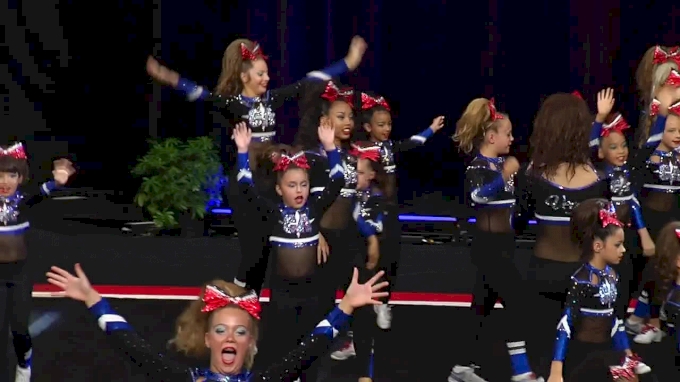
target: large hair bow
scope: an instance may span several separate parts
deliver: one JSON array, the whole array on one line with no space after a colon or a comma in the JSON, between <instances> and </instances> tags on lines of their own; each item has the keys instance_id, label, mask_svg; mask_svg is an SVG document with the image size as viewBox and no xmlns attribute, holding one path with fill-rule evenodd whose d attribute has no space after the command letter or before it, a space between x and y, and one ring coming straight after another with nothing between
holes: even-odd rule
<instances>
[{"instance_id":1,"label":"large hair bow","mask_svg":"<svg viewBox=\"0 0 680 382\"><path fill-rule=\"evenodd\" d=\"M614 206L610 203L608 203L600 209L599 214L599 219L601 223L603 228L607 227L609 225L615 225L621 227L624 225L618 220Z\"/></svg>"},{"instance_id":2,"label":"large hair bow","mask_svg":"<svg viewBox=\"0 0 680 382\"><path fill-rule=\"evenodd\" d=\"M502 119L504 119L504 116L498 112L495 106L495 101L493 97L488 101L488 106L490 114L490 118L492 122Z\"/></svg>"},{"instance_id":3,"label":"large hair bow","mask_svg":"<svg viewBox=\"0 0 680 382\"><path fill-rule=\"evenodd\" d=\"M351 106L353 106L354 94L353 90L350 88L345 88L341 89L336 86L332 81L329 81L321 97L331 102L334 102L339 100L347 103Z\"/></svg>"},{"instance_id":4,"label":"large hair bow","mask_svg":"<svg viewBox=\"0 0 680 382\"><path fill-rule=\"evenodd\" d=\"M670 72L668 77L664 83L664 85L667 85L675 87L680 87L680 73L674 69L673 68Z\"/></svg>"},{"instance_id":5,"label":"large hair bow","mask_svg":"<svg viewBox=\"0 0 680 382\"><path fill-rule=\"evenodd\" d=\"M375 98L365 93L361 93L361 106L362 110L367 110L377 106L381 106L390 112L390 108L383 96Z\"/></svg>"},{"instance_id":6,"label":"large hair bow","mask_svg":"<svg viewBox=\"0 0 680 382\"><path fill-rule=\"evenodd\" d=\"M276 164L273 171L285 171L292 165L298 168L305 169L310 169L307 159L303 152L299 152L291 156L284 153L278 154L273 154L272 159Z\"/></svg>"},{"instance_id":7,"label":"large hair bow","mask_svg":"<svg viewBox=\"0 0 680 382\"><path fill-rule=\"evenodd\" d=\"M650 117L654 117L655 116L659 113L660 103L661 102L656 99L653 99L650 105L650 109L649 113Z\"/></svg>"},{"instance_id":8,"label":"large hair bow","mask_svg":"<svg viewBox=\"0 0 680 382\"><path fill-rule=\"evenodd\" d=\"M626 121L620 113L613 121L607 124L604 124L601 133L601 137L608 137L612 132L616 132L622 134L624 130L628 129L630 126Z\"/></svg>"},{"instance_id":9,"label":"large hair bow","mask_svg":"<svg viewBox=\"0 0 680 382\"><path fill-rule=\"evenodd\" d=\"M253 49L249 49L245 43L241 43L240 47L241 49L241 56L243 60L253 61L259 59L265 60L268 58L263 52L261 47L259 43L253 41Z\"/></svg>"},{"instance_id":10,"label":"large hair bow","mask_svg":"<svg viewBox=\"0 0 680 382\"><path fill-rule=\"evenodd\" d=\"M668 108L669 113L672 113L676 115L680 116L680 101L679 101L675 103Z\"/></svg>"},{"instance_id":11,"label":"large hair bow","mask_svg":"<svg viewBox=\"0 0 680 382\"><path fill-rule=\"evenodd\" d=\"M8 156L17 159L27 159L26 151L22 143L15 143L15 144L6 149L0 148L0 157L4 156Z\"/></svg>"},{"instance_id":12,"label":"large hair bow","mask_svg":"<svg viewBox=\"0 0 680 382\"><path fill-rule=\"evenodd\" d=\"M235 305L243 309L256 319L260 319L261 307L258 296L253 290L243 296L235 297L230 296L216 286L207 285L202 300L205 304L201 311L204 312L210 312L231 305Z\"/></svg>"},{"instance_id":13,"label":"large hair bow","mask_svg":"<svg viewBox=\"0 0 680 382\"><path fill-rule=\"evenodd\" d=\"M380 147L376 145L372 145L367 147L362 147L358 145L352 145L352 148L349 152L349 154L359 159L366 159L374 162L378 162L380 158Z\"/></svg>"},{"instance_id":14,"label":"large hair bow","mask_svg":"<svg viewBox=\"0 0 680 382\"><path fill-rule=\"evenodd\" d=\"M653 56L653 63L658 65L670 61L674 62L680 66L680 47L677 46L669 48L668 51L664 51L658 44L655 48Z\"/></svg>"},{"instance_id":15,"label":"large hair bow","mask_svg":"<svg viewBox=\"0 0 680 382\"><path fill-rule=\"evenodd\" d=\"M575 90L571 93L571 94L576 97L582 100L584 100L583 96L582 95L579 91Z\"/></svg>"}]
</instances>

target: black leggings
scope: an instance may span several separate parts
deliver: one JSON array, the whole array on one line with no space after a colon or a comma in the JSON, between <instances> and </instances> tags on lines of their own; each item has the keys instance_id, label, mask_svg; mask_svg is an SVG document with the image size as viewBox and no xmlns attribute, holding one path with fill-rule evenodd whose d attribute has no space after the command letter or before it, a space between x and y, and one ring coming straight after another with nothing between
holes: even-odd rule
<instances>
[{"instance_id":1,"label":"black leggings","mask_svg":"<svg viewBox=\"0 0 680 382\"><path fill-rule=\"evenodd\" d=\"M601 382L608 382L612 381L612 377L608 367L620 364L623 353L613 350L610 342L604 343L588 343L574 339L569 342L567 354L564 361L563 376L565 382L580 382L584 381Z\"/></svg>"},{"instance_id":2,"label":"black leggings","mask_svg":"<svg viewBox=\"0 0 680 382\"><path fill-rule=\"evenodd\" d=\"M29 323L32 295L32 285L22 265L16 268L21 272L12 280L0 281L0 325L0 346L5 346L1 349L7 349L6 341L8 338L8 329L11 330L13 338L13 344L17 359L18 366L23 367L29 367L31 358L32 348L32 341L29 332ZM7 370L6 358L0 369L1 370ZM0 268L8 265L6 264L0 264Z\"/></svg>"},{"instance_id":3,"label":"black leggings","mask_svg":"<svg viewBox=\"0 0 680 382\"><path fill-rule=\"evenodd\" d=\"M401 224L399 221L398 208L391 208L388 206L385 219L385 231L380 240L380 253L381 257L379 266L379 270L385 270L384 280L389 282L389 286L385 289L390 295L382 302L387 303L396 282L401 250Z\"/></svg>"},{"instance_id":4,"label":"black leggings","mask_svg":"<svg viewBox=\"0 0 680 382\"><path fill-rule=\"evenodd\" d=\"M353 225L344 229L321 229L322 234L326 240L329 246L329 254L327 263L322 266L323 280L323 290L319 293L323 296L321 301L325 306L326 311L330 311L334 306L337 289L345 290L349 284L352 274L352 269L355 264L355 260L356 254L363 250L365 254L365 246L361 244L359 233L357 227Z\"/></svg>"}]
</instances>

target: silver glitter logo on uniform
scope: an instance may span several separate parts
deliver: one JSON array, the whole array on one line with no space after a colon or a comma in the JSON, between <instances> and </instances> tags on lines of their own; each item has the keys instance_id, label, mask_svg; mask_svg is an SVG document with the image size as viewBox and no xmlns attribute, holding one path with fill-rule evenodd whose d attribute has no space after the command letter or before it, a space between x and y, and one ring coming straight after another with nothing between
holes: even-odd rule
<instances>
[{"instance_id":1,"label":"silver glitter logo on uniform","mask_svg":"<svg viewBox=\"0 0 680 382\"><path fill-rule=\"evenodd\" d=\"M345 183L345 188L355 188L357 181L356 163L354 163L349 157L343 158L343 164Z\"/></svg>"},{"instance_id":2,"label":"silver glitter logo on uniform","mask_svg":"<svg viewBox=\"0 0 680 382\"><path fill-rule=\"evenodd\" d=\"M551 195L545 200L545 204L552 208L555 211L563 210L567 214L571 214L571 211L575 208L578 203L569 200L566 195Z\"/></svg>"},{"instance_id":3,"label":"silver glitter logo on uniform","mask_svg":"<svg viewBox=\"0 0 680 382\"><path fill-rule=\"evenodd\" d=\"M658 164L657 168L654 172L658 174L660 181L668 182L672 185L676 183L680 183L680 166L676 157L674 156L664 156Z\"/></svg>"},{"instance_id":4,"label":"silver glitter logo on uniform","mask_svg":"<svg viewBox=\"0 0 680 382\"><path fill-rule=\"evenodd\" d=\"M312 230L311 224L314 219L310 220L307 213L307 209L302 210L292 211L282 210L283 220L283 224L282 224L284 232L291 235L296 235L298 239L302 234L312 233Z\"/></svg>"},{"instance_id":5,"label":"silver glitter logo on uniform","mask_svg":"<svg viewBox=\"0 0 680 382\"><path fill-rule=\"evenodd\" d=\"M626 175L623 171L614 171L609 175L610 179L610 190L614 196L627 196L631 192L630 187L631 183Z\"/></svg>"},{"instance_id":6,"label":"silver glitter logo on uniform","mask_svg":"<svg viewBox=\"0 0 680 382\"><path fill-rule=\"evenodd\" d=\"M0 197L0 223L6 225L15 223L17 220L19 215L19 211L18 206L23 196L17 195L18 196L6 197Z\"/></svg>"},{"instance_id":7,"label":"silver glitter logo on uniform","mask_svg":"<svg viewBox=\"0 0 680 382\"><path fill-rule=\"evenodd\" d=\"M617 298L617 291L616 284L615 280L611 280L611 276L604 276L600 282L599 287L599 293L598 293L600 301L603 305L610 305L614 303Z\"/></svg>"},{"instance_id":8,"label":"silver glitter logo on uniform","mask_svg":"<svg viewBox=\"0 0 680 382\"><path fill-rule=\"evenodd\" d=\"M261 102L256 102L253 106L249 111L247 117L248 123L252 130L253 129L257 128L265 131L269 126L274 126L275 122L275 115L270 106L266 106Z\"/></svg>"}]
</instances>

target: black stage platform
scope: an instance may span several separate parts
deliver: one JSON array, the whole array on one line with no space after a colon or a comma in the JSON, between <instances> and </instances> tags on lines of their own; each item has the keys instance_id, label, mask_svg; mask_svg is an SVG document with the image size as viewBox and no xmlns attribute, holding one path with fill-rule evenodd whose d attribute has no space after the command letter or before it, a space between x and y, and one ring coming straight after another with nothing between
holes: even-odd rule
<instances>
[{"instance_id":1,"label":"black stage platform","mask_svg":"<svg viewBox=\"0 0 680 382\"><path fill-rule=\"evenodd\" d=\"M121 235L120 229L126 218L100 218L101 214L127 209L101 201L70 200L59 203L50 201L35 208L40 220L29 233L30 260L29 271L36 283L34 290L34 314L32 328L34 335L34 381L141 381L146 380L107 347L104 336L81 304L57 298L44 283L44 272L53 264L69 268L79 261L100 291L117 299L113 305L153 344L161 351L170 337L175 317L197 292L197 286L212 278L232 279L240 257L237 240L226 237L179 238L173 237L134 237ZM471 263L467 246L448 244L403 244L399 278L396 286L393 328L378 341L376 352L376 373L378 381L445 381L452 364L468 353L471 346L488 348L488 358L480 361L488 379L495 382L509 380L509 367L503 344L489 339L502 337L500 331L513 329L518 324L504 321L501 308L493 313L485 325L485 341L473 344L465 343L465 334L472 316L468 309L475 270ZM541 311L527 312L526 318L540 337L529 339L529 352L537 364L549 360L554 329L558 318L550 319ZM354 381L352 361L337 362L326 359L327 381ZM655 367L656 377L662 369L658 354L663 344L638 350ZM531 254L528 249L517 249L517 266L524 269ZM648 377L642 380L674 381L678 379Z\"/></svg>"}]
</instances>

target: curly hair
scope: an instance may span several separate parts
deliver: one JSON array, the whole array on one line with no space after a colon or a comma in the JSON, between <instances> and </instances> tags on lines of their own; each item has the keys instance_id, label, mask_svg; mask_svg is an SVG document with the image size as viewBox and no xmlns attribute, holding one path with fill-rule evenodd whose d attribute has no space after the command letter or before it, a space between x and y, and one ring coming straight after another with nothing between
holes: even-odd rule
<instances>
[{"instance_id":1,"label":"curly hair","mask_svg":"<svg viewBox=\"0 0 680 382\"><path fill-rule=\"evenodd\" d=\"M456 131L452 137L453 140L459 144L459 150L469 155L473 150L478 149L482 142L487 131L492 130L496 131L497 127L497 123L491 119L490 100L483 98L477 98L470 102L456 124ZM498 113L503 115L507 117L504 113Z\"/></svg>"},{"instance_id":2,"label":"curly hair","mask_svg":"<svg viewBox=\"0 0 680 382\"><path fill-rule=\"evenodd\" d=\"M29 171L29 166L27 160L23 159L17 159L10 156L0 156L0 172L7 173L15 173L22 177L22 182L24 183L28 181Z\"/></svg>"},{"instance_id":3,"label":"curly hair","mask_svg":"<svg viewBox=\"0 0 680 382\"><path fill-rule=\"evenodd\" d=\"M605 199L589 199L580 203L572 212L570 223L571 241L580 247L581 251L581 260L585 262L591 260L593 255L593 242L598 239L603 241L610 236L614 234L616 230L622 228L614 224L610 224L604 227L602 225L599 214L601 210L611 208L609 201Z\"/></svg>"},{"instance_id":4,"label":"curly hair","mask_svg":"<svg viewBox=\"0 0 680 382\"><path fill-rule=\"evenodd\" d=\"M680 229L680 221L675 221L667 224L661 229L656 239L656 252L653 258L654 267L657 277L657 281L655 284L655 299L663 300L679 276L677 264L678 256L680 256L680 239L675 231Z\"/></svg>"},{"instance_id":5,"label":"curly hair","mask_svg":"<svg viewBox=\"0 0 680 382\"><path fill-rule=\"evenodd\" d=\"M558 93L550 96L543 102L535 118L532 133L530 137L530 157L533 164L530 169L531 175L552 178L561 164L568 164L569 176L574 177L577 166L590 164L589 137L592 123L594 119L585 101L571 94L563 93Z\"/></svg>"},{"instance_id":6,"label":"curly hair","mask_svg":"<svg viewBox=\"0 0 680 382\"><path fill-rule=\"evenodd\" d=\"M215 89L215 93L224 96L233 96L241 93L243 89L243 83L241 79L241 73L247 72L253 66L251 61L243 59L241 53L241 44L245 44L251 50L255 48L256 43L247 39L236 39L229 44L224 53L222 61L222 70L218 80L218 83Z\"/></svg>"},{"instance_id":7,"label":"curly hair","mask_svg":"<svg viewBox=\"0 0 680 382\"><path fill-rule=\"evenodd\" d=\"M186 309L181 313L176 322L176 333L173 339L169 343L175 347L178 351L191 356L201 357L206 355L209 351L205 344L205 335L209 330L210 324L215 312L205 313L201 311L204 305L202 299L205 293L205 289L209 284L217 287L232 297L237 297L247 294L247 290L235 284L221 280L213 280L203 286L201 292L199 299L192 301ZM259 336L257 320L251 317L251 326L250 330L256 343ZM246 368L250 369L254 363L255 351L249 351L244 362ZM240 309L239 307L231 306L226 309Z\"/></svg>"}]
</instances>

